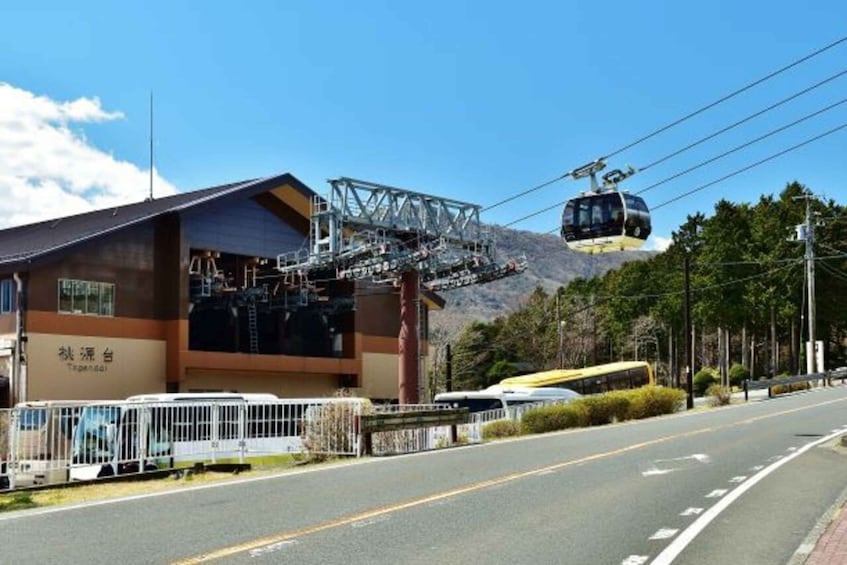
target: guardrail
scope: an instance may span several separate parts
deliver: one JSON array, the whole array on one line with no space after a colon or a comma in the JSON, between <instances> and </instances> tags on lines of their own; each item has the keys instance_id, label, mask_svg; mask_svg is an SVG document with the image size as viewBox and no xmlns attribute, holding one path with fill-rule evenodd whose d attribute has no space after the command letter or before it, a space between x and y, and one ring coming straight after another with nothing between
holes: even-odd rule
<instances>
[{"instance_id":1,"label":"guardrail","mask_svg":"<svg viewBox=\"0 0 847 565\"><path fill-rule=\"evenodd\" d=\"M373 454L380 451L403 452L409 451L408 447L400 447L401 443L412 443L416 445L415 451L431 448L428 433L424 439L413 437L406 438L404 432L449 427L449 443L454 444L457 440L457 426L468 422L469 416L467 407L458 409L429 407L423 409L419 407L408 411L401 411L393 410L361 415L361 429L363 437L363 446L364 454ZM383 441L373 441L378 433ZM402 432L399 434L391 434L391 432Z\"/></svg>"},{"instance_id":2,"label":"guardrail","mask_svg":"<svg viewBox=\"0 0 847 565\"><path fill-rule=\"evenodd\" d=\"M743 385L746 402L749 398L749 390L756 390L767 389L769 398L773 397L772 389L777 386L786 385L790 385L799 382L824 381L827 386L831 386L834 379L842 379L842 385L847 377L847 368L842 367L838 369L826 372L773 378L754 381L749 379L744 381Z\"/></svg>"}]
</instances>

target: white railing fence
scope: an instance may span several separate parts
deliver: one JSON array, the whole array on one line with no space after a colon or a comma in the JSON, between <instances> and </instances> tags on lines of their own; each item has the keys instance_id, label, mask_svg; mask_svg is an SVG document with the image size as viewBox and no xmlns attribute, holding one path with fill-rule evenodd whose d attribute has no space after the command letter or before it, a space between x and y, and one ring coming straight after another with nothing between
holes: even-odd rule
<instances>
[{"instance_id":1,"label":"white railing fence","mask_svg":"<svg viewBox=\"0 0 847 565\"><path fill-rule=\"evenodd\" d=\"M0 488L16 488L191 466L197 463L238 463L290 454L305 453L332 456L358 456L362 442L358 419L369 404L368 400L353 398L318 398L254 402L236 400L175 402L135 401L72 403L55 402L31 404L0 411Z\"/></svg>"},{"instance_id":2,"label":"white railing fence","mask_svg":"<svg viewBox=\"0 0 847 565\"><path fill-rule=\"evenodd\" d=\"M240 400L72 402L53 401L32 403L0 411L0 490L20 488L160 470L190 467L197 463L244 463L291 454L308 454L326 456L358 456L364 451L360 417L366 414L407 414L411 412L447 410L445 405L371 405L368 400L359 398L315 398L253 402ZM483 427L491 422L510 419L519 422L526 411L544 403L536 403L470 414L470 423L456 425L454 433L450 426L440 425L374 432L371 439L373 455L392 455L444 448L454 444L481 443Z\"/></svg>"}]
</instances>

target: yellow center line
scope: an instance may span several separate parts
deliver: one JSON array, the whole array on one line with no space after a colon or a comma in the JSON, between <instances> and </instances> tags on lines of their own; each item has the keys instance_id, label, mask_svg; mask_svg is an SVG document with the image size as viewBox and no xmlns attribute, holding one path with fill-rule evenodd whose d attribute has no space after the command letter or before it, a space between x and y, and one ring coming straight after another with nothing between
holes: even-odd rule
<instances>
[{"instance_id":1,"label":"yellow center line","mask_svg":"<svg viewBox=\"0 0 847 565\"><path fill-rule=\"evenodd\" d=\"M173 565L184 565L200 563L219 559L321 532L404 510L429 504L450 498L549 472L626 453L669 441L693 436L801 411L847 400L845 398L826 401L812 405L754 417L724 425L713 427L708 427L653 439L621 448L526 471L518 472L400 503L380 507L312 526L268 536L176 561Z\"/></svg>"}]
</instances>

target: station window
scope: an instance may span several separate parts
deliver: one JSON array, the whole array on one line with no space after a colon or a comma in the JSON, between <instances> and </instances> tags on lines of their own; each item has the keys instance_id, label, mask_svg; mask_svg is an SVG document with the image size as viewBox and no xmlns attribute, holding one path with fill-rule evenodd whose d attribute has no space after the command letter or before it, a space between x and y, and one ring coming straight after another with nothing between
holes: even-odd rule
<instances>
[{"instance_id":1,"label":"station window","mask_svg":"<svg viewBox=\"0 0 847 565\"><path fill-rule=\"evenodd\" d=\"M14 312L16 309L16 284L14 280L10 279L0 280L0 314L8 314Z\"/></svg>"},{"instance_id":2,"label":"station window","mask_svg":"<svg viewBox=\"0 0 847 565\"><path fill-rule=\"evenodd\" d=\"M115 285L111 283L65 279L59 279L58 286L58 312L64 313L99 316L114 316Z\"/></svg>"}]
</instances>

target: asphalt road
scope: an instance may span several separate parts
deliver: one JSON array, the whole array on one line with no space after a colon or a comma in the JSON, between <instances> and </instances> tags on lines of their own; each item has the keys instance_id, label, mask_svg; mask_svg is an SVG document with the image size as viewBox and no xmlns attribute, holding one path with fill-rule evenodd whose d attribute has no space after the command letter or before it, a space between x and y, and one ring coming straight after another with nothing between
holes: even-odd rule
<instances>
[{"instance_id":1,"label":"asphalt road","mask_svg":"<svg viewBox=\"0 0 847 565\"><path fill-rule=\"evenodd\" d=\"M376 563L569 563L578 564L705 563L786 564L817 521L847 487L847 453L837 440L847 429L847 386L741 405L650 420L402 457L375 459L272 477L84 506L47 509L0 515L0 561L105 564L197 562L205 557L223 563L371 564Z\"/></svg>"}]
</instances>

